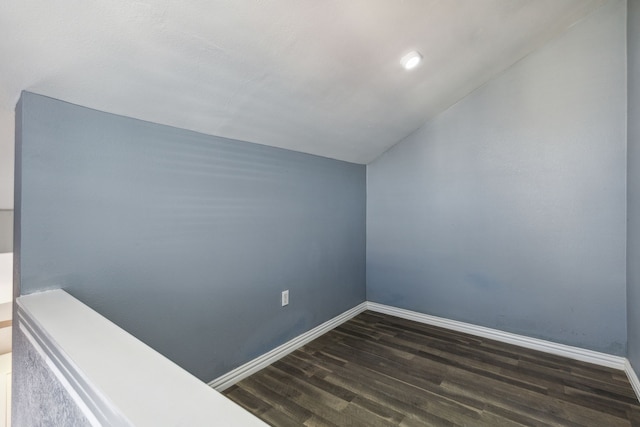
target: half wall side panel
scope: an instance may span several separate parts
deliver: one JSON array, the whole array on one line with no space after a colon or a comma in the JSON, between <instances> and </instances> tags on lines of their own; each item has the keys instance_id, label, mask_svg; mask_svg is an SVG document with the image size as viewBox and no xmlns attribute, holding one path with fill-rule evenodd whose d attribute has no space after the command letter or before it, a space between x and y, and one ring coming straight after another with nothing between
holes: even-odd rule
<instances>
[{"instance_id":1,"label":"half wall side panel","mask_svg":"<svg viewBox=\"0 0 640 427\"><path fill-rule=\"evenodd\" d=\"M12 379L13 383L12 410L12 424L18 426L33 426L37 425L83 427L90 427L92 424L48 365L41 355L18 327L13 331L14 337Z\"/></svg>"}]
</instances>

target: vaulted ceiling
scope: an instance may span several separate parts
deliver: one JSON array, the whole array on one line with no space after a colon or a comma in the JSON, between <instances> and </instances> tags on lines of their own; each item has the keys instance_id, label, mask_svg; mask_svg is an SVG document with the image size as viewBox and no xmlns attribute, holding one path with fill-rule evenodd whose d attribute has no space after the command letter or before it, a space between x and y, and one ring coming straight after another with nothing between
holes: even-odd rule
<instances>
[{"instance_id":1,"label":"vaulted ceiling","mask_svg":"<svg viewBox=\"0 0 640 427\"><path fill-rule=\"evenodd\" d=\"M0 124L7 123L22 89L105 111L212 134L365 164L483 83L562 32L605 1L601 0L152 0L56 0L3 0L0 4ZM410 72L400 66L400 57L411 50L421 51L425 61ZM13 138L5 132L0 137L3 145Z\"/></svg>"}]
</instances>

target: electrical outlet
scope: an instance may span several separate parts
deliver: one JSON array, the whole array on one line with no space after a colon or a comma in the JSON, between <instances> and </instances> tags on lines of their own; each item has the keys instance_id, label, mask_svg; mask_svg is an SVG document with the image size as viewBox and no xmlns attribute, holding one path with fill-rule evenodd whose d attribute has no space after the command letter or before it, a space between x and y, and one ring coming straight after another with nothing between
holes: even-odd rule
<instances>
[{"instance_id":1,"label":"electrical outlet","mask_svg":"<svg viewBox=\"0 0 640 427\"><path fill-rule=\"evenodd\" d=\"M289 303L289 290L286 290L282 292L281 297L281 302L282 306L287 306Z\"/></svg>"}]
</instances>

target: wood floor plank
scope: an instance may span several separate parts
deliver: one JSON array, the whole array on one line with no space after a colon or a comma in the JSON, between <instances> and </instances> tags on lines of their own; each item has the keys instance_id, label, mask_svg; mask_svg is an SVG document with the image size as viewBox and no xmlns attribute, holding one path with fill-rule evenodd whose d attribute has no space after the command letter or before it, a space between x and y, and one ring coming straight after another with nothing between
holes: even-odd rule
<instances>
[{"instance_id":1,"label":"wood floor plank","mask_svg":"<svg viewBox=\"0 0 640 427\"><path fill-rule=\"evenodd\" d=\"M236 386L234 386L226 391L228 397L229 397L246 409L256 415L259 415L272 409L272 406L268 404L249 391Z\"/></svg>"},{"instance_id":2,"label":"wood floor plank","mask_svg":"<svg viewBox=\"0 0 640 427\"><path fill-rule=\"evenodd\" d=\"M262 378L246 378L239 387L252 394L257 398L267 403L274 409L284 414L288 417L298 422L298 425L302 424L313 415L311 411L297 404L293 399L301 394L299 393L293 393L269 382ZM234 396L228 395L233 401ZM262 418L261 414L254 414ZM274 412L270 410L265 412Z\"/></svg>"},{"instance_id":3,"label":"wood floor plank","mask_svg":"<svg viewBox=\"0 0 640 427\"><path fill-rule=\"evenodd\" d=\"M352 419L342 413L339 409L344 409L349 404L339 404L334 407L335 401L329 404L324 400L317 401L318 393L314 392L308 394L297 392L297 386L300 384L294 384L285 380L286 383L269 376L266 368L257 379L271 385L274 390L278 390L279 395L286 398L288 397L294 405L305 409L309 415L305 422L309 419L315 417L340 426L348 425L365 427L368 425L366 420ZM304 388L308 391L310 387Z\"/></svg>"},{"instance_id":4,"label":"wood floor plank","mask_svg":"<svg viewBox=\"0 0 640 427\"><path fill-rule=\"evenodd\" d=\"M481 408L467 406L457 401L432 392L427 392L400 381L394 380L382 375L364 372L353 367L348 367L341 371L336 371L335 375L328 376L327 380L351 389L372 400L386 405L415 419L430 420L438 419L442 422L454 418L459 421L471 422L478 419L485 405L478 401L477 406Z\"/></svg>"},{"instance_id":5,"label":"wood floor plank","mask_svg":"<svg viewBox=\"0 0 640 427\"><path fill-rule=\"evenodd\" d=\"M225 390L225 395L273 426L486 426L598 426L607 427L640 426L640 405L624 372L569 359L379 313L364 312L271 365Z\"/></svg>"}]
</instances>

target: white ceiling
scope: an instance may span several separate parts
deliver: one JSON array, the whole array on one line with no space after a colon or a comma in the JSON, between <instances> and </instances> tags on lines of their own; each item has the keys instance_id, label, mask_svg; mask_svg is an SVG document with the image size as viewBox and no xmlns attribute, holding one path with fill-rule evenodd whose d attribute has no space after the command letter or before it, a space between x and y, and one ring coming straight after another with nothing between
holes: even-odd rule
<instances>
[{"instance_id":1,"label":"white ceiling","mask_svg":"<svg viewBox=\"0 0 640 427\"><path fill-rule=\"evenodd\" d=\"M28 90L97 109L211 134L306 152L366 164L437 114L592 11L605 0L154 0L135 1L125 0L3 0L0 4L0 124L4 124L0 154L11 153L12 133L6 131L21 90ZM400 67L399 58L412 48L420 51L426 60L419 68L408 72Z\"/></svg>"}]
</instances>

